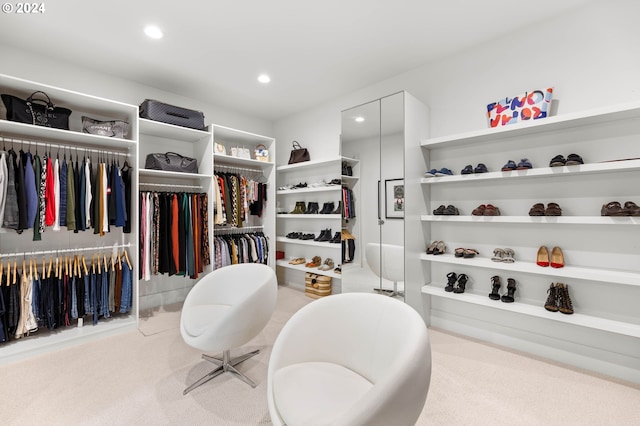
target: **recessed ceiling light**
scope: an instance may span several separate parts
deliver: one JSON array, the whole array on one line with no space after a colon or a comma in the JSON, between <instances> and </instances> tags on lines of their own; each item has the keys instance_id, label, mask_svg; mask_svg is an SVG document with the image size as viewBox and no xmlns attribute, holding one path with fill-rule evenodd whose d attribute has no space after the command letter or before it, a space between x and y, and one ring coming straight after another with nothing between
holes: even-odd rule
<instances>
[{"instance_id":1,"label":"recessed ceiling light","mask_svg":"<svg viewBox=\"0 0 640 426\"><path fill-rule=\"evenodd\" d=\"M162 32L158 27L153 25L150 25L145 27L144 31L146 35L150 37L150 38L159 39L163 37L163 33Z\"/></svg>"},{"instance_id":2,"label":"recessed ceiling light","mask_svg":"<svg viewBox=\"0 0 640 426\"><path fill-rule=\"evenodd\" d=\"M356 122L360 123L365 121L365 118L360 116L358 117L356 117L355 120Z\"/></svg>"},{"instance_id":3,"label":"recessed ceiling light","mask_svg":"<svg viewBox=\"0 0 640 426\"><path fill-rule=\"evenodd\" d=\"M259 82L265 84L269 83L271 80L269 76L265 74L263 74L259 76L258 79Z\"/></svg>"}]
</instances>

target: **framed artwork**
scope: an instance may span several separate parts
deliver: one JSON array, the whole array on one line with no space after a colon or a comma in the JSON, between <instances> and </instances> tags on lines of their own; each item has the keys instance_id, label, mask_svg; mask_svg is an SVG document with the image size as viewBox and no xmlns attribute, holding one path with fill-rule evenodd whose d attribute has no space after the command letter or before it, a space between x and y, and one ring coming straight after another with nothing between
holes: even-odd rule
<instances>
[{"instance_id":1,"label":"framed artwork","mask_svg":"<svg viewBox=\"0 0 640 426\"><path fill-rule=\"evenodd\" d=\"M404 179L393 179L385 180L385 215L387 219L403 219L404 217L405 198L404 193Z\"/></svg>"}]
</instances>

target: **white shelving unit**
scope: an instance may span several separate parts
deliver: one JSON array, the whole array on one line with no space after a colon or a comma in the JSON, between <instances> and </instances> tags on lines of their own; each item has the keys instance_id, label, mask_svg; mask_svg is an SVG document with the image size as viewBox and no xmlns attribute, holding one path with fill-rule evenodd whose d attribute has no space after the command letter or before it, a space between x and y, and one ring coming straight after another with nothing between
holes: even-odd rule
<instances>
[{"instance_id":1,"label":"white shelving unit","mask_svg":"<svg viewBox=\"0 0 640 426\"><path fill-rule=\"evenodd\" d=\"M16 151L21 149L40 152L59 152L61 158L70 154L97 158L97 152L108 152L111 158L126 159L129 164L134 166L131 184L132 193L136 194L138 185L136 166L138 157L138 110L135 106L18 78L0 74L0 91L25 99L35 91L42 91L48 94L55 104L72 110L69 122L70 131L8 121L0 116L0 134L7 149L13 144ZM51 253L91 254L100 246L108 256L110 251L126 248L133 268L133 283L132 310L126 314L113 314L111 318L101 318L95 326L88 320L83 321L71 320L71 326L61 326L50 332L44 328L20 339L0 344L0 363L10 362L57 348L67 347L87 340L137 328L139 306L137 302L138 292L137 268L138 262L138 223L136 214L130 218L131 232L126 234L122 228L113 226L103 237L93 234L93 229L75 233L62 226L59 231L53 231L51 227L46 228L40 241L33 241L33 229L28 229L19 234L9 229L0 229L0 261L5 262L9 259L20 262L26 257L51 257ZM114 138L82 133L81 119L83 115L102 120L125 120L131 125L128 139ZM131 196L131 213L138 210L137 197Z\"/></svg>"},{"instance_id":2,"label":"white shelving unit","mask_svg":"<svg viewBox=\"0 0 640 426\"><path fill-rule=\"evenodd\" d=\"M241 233L245 230L253 232L258 231L263 233L269 242L269 248L268 265L275 269L275 248L273 243L276 239L275 206L275 169L273 161L276 151L276 144L274 138L214 124L210 126L212 133L213 141L224 146L227 153L231 152L231 147L248 148L252 158L241 158L213 152L211 165L212 164L214 171L237 173L267 183L267 201L261 217L251 216L244 222L243 227L235 230L227 228L212 228L212 236L215 237L219 233L227 234L236 232ZM270 161L267 162L254 159L254 151L258 145L264 145L269 152ZM214 210L211 204L210 210Z\"/></svg>"},{"instance_id":3,"label":"white shelving unit","mask_svg":"<svg viewBox=\"0 0 640 426\"><path fill-rule=\"evenodd\" d=\"M212 135L210 130L199 130L140 118L140 154L139 169L140 190L157 191L196 192L207 193L210 201L212 196L212 166L210 160L212 156ZM141 312L145 315L152 315L160 307L182 302L197 280L188 279L183 276L171 276L164 274L158 274L152 276L150 281L141 281L140 288L140 302ZM174 152L187 157L195 158L198 163L198 173L186 173L148 169L144 168L147 155L155 152ZM211 272L211 266L206 266L203 274ZM209 211L208 223L211 228L212 215ZM212 247L210 240L208 245Z\"/></svg>"},{"instance_id":4,"label":"white shelving unit","mask_svg":"<svg viewBox=\"0 0 640 426\"><path fill-rule=\"evenodd\" d=\"M291 258L304 257L309 261L313 256L321 256L323 263L328 258L332 259L336 268L340 264L341 254L341 244L305 240L291 239L284 236L290 232L299 232L312 233L317 236L325 229L331 229L331 236L340 231L340 220L342 216L338 214L290 214L296 202L304 202L306 206L310 202L318 202L320 210L326 203L333 202L335 211L341 198L341 185L322 185L320 181L329 182L340 177L340 157L321 160L314 160L288 165L281 165L276 168L278 175L278 188L305 182L309 185L305 188L287 189L279 189L276 193L280 209L288 213L277 214L278 224L277 250L284 251L286 258L276 261L279 268L279 282L294 286L304 290L304 272L311 272L332 277L332 293L339 293L341 289L340 281L341 275L334 272L333 268L328 271L321 271L316 268L307 268L303 265L293 265L288 263Z\"/></svg>"},{"instance_id":5,"label":"white shelving unit","mask_svg":"<svg viewBox=\"0 0 640 426\"><path fill-rule=\"evenodd\" d=\"M454 176L419 178L425 199L425 211L421 216L425 247L435 240L445 241L449 250L443 255L419 254L426 283L422 288L426 320L430 324L481 339L495 340L496 336L505 345L635 382L640 382L640 318L632 302L640 296L640 254L637 249L637 233L629 230L640 224L640 217L600 217L600 206L614 200L640 202L640 192L634 184L640 176L640 150L637 143L640 132L640 102L551 117L527 123L428 139L421 141L426 170L448 167ZM567 315L545 311L546 290L553 281L568 284L575 314ZM540 245L559 245L565 253L564 268L539 267L536 263L536 252ZM491 290L490 276L502 276L501 295L506 291L506 277L513 277L517 284L515 303L497 302L486 297ZM446 275L449 271L467 274L471 279L464 294L445 293ZM528 209L536 202L557 202L563 210L563 216L528 217ZM585 165L547 167L554 155L576 153L583 157ZM490 255L495 247L515 247L515 263L493 262ZM534 165L532 169L501 172L501 165L519 158L529 158ZM471 216L471 211L479 204L492 204L502 209L502 216ZM489 173L463 175L457 174L466 164L487 163ZM451 254L456 247L477 248L481 254L471 259L457 258ZM460 216L432 215L432 211L442 204L459 207Z\"/></svg>"},{"instance_id":6,"label":"white shelving unit","mask_svg":"<svg viewBox=\"0 0 640 426\"><path fill-rule=\"evenodd\" d=\"M355 255L351 262L345 264L344 268L357 268L361 267L362 263L364 249L361 244L362 238L361 223L358 219L358 213L355 218L343 218L342 223L342 228L346 230L355 237ZM360 168L360 160L355 158L341 156L341 164L345 163L352 168L352 175L341 174L342 185L347 188L351 189L356 202L356 210L360 205L359 199L360 199L361 188L359 184Z\"/></svg>"}]
</instances>

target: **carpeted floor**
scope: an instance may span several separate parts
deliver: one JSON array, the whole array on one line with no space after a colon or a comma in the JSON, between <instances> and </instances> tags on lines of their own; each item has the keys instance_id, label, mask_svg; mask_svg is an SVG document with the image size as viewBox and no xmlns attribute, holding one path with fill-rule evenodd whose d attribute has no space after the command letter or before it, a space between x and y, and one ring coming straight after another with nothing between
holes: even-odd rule
<instances>
[{"instance_id":1,"label":"carpeted floor","mask_svg":"<svg viewBox=\"0 0 640 426\"><path fill-rule=\"evenodd\" d=\"M141 321L141 331L128 332L0 367L0 402L1 424L9 425L271 425L266 402L266 371L272 343L287 319L299 308L310 301L299 291L280 286L277 309L270 322L260 335L237 353L260 348L262 353L242 364L240 369L259 385L254 389L229 375L222 375L183 397L182 390L210 369L212 365L200 359L200 353L184 344L179 333L179 316L176 310L158 313L155 317ZM640 425L640 387L602 378L440 331L430 330L433 361L433 371L429 395L418 425Z\"/></svg>"}]
</instances>

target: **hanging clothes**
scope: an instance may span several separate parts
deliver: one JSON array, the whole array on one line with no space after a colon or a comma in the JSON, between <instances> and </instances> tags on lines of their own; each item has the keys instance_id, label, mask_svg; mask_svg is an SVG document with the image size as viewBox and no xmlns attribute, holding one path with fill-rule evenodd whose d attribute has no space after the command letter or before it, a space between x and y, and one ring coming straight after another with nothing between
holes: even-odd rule
<instances>
[{"instance_id":1,"label":"hanging clothes","mask_svg":"<svg viewBox=\"0 0 640 426\"><path fill-rule=\"evenodd\" d=\"M216 236L214 239L214 269L218 269L225 266L241 263L258 263L267 264L269 251L268 240L262 232L249 232L247 233L240 233Z\"/></svg>"},{"instance_id":2,"label":"hanging clothes","mask_svg":"<svg viewBox=\"0 0 640 426\"><path fill-rule=\"evenodd\" d=\"M205 267L211 263L209 245L208 214L206 210L208 203L208 195L204 193L166 192L154 192L140 191L140 280L150 280L153 275L161 274L174 275L181 275L195 279L203 272Z\"/></svg>"}]
</instances>

